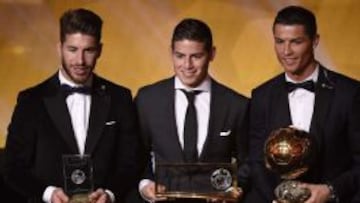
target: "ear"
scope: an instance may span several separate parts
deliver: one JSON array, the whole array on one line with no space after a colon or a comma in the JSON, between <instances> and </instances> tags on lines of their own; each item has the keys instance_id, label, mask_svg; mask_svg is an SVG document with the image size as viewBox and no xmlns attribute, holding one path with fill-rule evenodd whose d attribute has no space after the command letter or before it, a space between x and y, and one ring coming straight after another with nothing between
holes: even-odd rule
<instances>
[{"instance_id":1,"label":"ear","mask_svg":"<svg viewBox=\"0 0 360 203\"><path fill-rule=\"evenodd\" d=\"M98 48L98 53L97 58L99 58L100 57L102 53L102 49L103 45L102 43L99 43Z\"/></svg>"},{"instance_id":2,"label":"ear","mask_svg":"<svg viewBox=\"0 0 360 203\"><path fill-rule=\"evenodd\" d=\"M320 39L319 33L318 35L317 33L313 40L313 47L314 49L318 46Z\"/></svg>"},{"instance_id":3,"label":"ear","mask_svg":"<svg viewBox=\"0 0 360 203\"><path fill-rule=\"evenodd\" d=\"M215 58L216 54L216 48L217 47L213 46L210 53L210 61L211 61Z\"/></svg>"}]
</instances>

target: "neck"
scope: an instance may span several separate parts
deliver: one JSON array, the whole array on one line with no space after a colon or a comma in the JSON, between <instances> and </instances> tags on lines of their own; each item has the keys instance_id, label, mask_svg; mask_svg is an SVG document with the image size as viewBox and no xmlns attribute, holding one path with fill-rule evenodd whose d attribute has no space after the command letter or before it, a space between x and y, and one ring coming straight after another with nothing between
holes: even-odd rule
<instances>
[{"instance_id":1,"label":"neck","mask_svg":"<svg viewBox=\"0 0 360 203\"><path fill-rule=\"evenodd\" d=\"M286 72L287 76L293 80L299 82L303 81L311 75L315 70L317 66L317 62L315 60L308 64L308 66L304 70L296 72Z\"/></svg>"}]
</instances>

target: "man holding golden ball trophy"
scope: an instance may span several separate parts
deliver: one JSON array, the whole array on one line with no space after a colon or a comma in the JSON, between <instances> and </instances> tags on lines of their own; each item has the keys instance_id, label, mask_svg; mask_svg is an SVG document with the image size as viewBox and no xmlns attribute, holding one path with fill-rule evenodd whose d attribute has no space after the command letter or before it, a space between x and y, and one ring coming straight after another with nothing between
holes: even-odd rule
<instances>
[{"instance_id":1,"label":"man holding golden ball trophy","mask_svg":"<svg viewBox=\"0 0 360 203\"><path fill-rule=\"evenodd\" d=\"M314 52L319 43L320 38L318 34L315 15L308 9L298 6L289 6L280 10L277 14L273 24L274 47L278 60L285 71L252 90L250 113L250 156L252 187L251 191L245 196L245 203L267 203L271 202L284 203L323 203L327 202L350 203L360 202L359 174L360 170L360 82L330 70L316 60Z\"/></svg>"}]
</instances>

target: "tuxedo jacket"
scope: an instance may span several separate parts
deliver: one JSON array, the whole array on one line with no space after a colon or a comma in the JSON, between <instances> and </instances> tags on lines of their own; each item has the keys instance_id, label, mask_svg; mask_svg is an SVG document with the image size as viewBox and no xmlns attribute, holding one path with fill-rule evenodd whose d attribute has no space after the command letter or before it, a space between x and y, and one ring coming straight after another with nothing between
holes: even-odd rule
<instances>
[{"instance_id":1,"label":"tuxedo jacket","mask_svg":"<svg viewBox=\"0 0 360 203\"><path fill-rule=\"evenodd\" d=\"M69 112L63 92L60 88L60 84L57 73L55 75L40 84L19 93L17 103L9 126L5 149L5 176L8 183L17 191L26 197L32 202L40 202L44 190L48 186L64 187L62 155L67 154L79 154ZM128 190L137 184L137 175L138 146L136 113L130 90L112 83L104 79L94 75L92 89L89 125L85 147L85 154L90 154L93 164L94 189L102 188L111 190L115 195L117 202L121 202Z\"/></svg>"},{"instance_id":2,"label":"tuxedo jacket","mask_svg":"<svg viewBox=\"0 0 360 203\"><path fill-rule=\"evenodd\" d=\"M315 159L310 166L310 170L299 179L305 182L322 184L327 183L332 184L341 202L360 202L354 199L357 190L359 190L360 154L360 87L359 82L329 70L320 65L319 76L315 89L315 101L313 114L310 127L310 132L315 151L314 156ZM261 85L252 92L250 116L250 154L252 177L252 191L248 196L249 200L246 202L254 202L261 203L270 202L275 199L273 191L280 182L279 176L265 168L264 159L264 144L271 131L282 127L286 127L292 124L289 107L288 94L285 84L285 75L284 73L277 76Z\"/></svg>"},{"instance_id":3,"label":"tuxedo jacket","mask_svg":"<svg viewBox=\"0 0 360 203\"><path fill-rule=\"evenodd\" d=\"M248 99L212 79L211 86L210 111L208 133L206 140L199 158L199 162L230 162L232 157L237 158L238 164L242 166L247 155L248 145L247 127L248 129ZM172 77L144 87L139 90L135 99L137 107L140 124L141 134L145 145L146 153L146 161L150 163L150 154L152 151L157 163L165 162L166 163L184 163L183 151L179 141L175 117L175 86L174 77ZM153 172L149 163L145 174L145 178L153 179ZM239 183L245 185L246 179L246 168L243 172L239 174ZM228 136L220 136L221 132L228 132Z\"/></svg>"}]
</instances>

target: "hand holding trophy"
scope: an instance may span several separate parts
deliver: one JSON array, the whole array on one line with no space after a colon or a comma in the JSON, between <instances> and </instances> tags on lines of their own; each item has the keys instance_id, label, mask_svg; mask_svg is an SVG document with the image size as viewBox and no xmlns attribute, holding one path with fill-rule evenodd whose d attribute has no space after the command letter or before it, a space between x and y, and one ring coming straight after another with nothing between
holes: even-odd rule
<instances>
[{"instance_id":1,"label":"hand holding trophy","mask_svg":"<svg viewBox=\"0 0 360 203\"><path fill-rule=\"evenodd\" d=\"M288 127L282 128L272 131L265 143L264 152L265 150L265 164L268 169L279 174L283 180L280 185L277 186L274 192L278 202L283 203L304 203L311 195L311 191L300 186L301 182L294 180L309 170L310 161L313 155L314 149L313 142L309 141L311 140L310 134L302 130L290 126Z\"/></svg>"}]
</instances>

